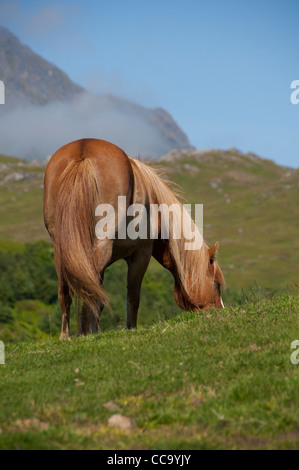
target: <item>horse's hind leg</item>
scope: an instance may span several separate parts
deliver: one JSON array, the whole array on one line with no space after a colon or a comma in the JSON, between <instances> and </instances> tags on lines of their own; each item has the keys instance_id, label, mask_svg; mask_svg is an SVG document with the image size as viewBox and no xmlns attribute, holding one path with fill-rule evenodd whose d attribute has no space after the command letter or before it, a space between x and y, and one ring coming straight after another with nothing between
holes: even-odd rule
<instances>
[{"instance_id":1,"label":"horse's hind leg","mask_svg":"<svg viewBox=\"0 0 299 470\"><path fill-rule=\"evenodd\" d=\"M79 324L78 335L85 335L98 332L98 322L102 311L105 306L99 301L98 310L98 314L94 313L84 302L79 320ZM94 253L94 264L98 273L99 279L99 283L102 284L104 279L104 274L105 268L109 263L111 258L112 250L112 241L108 239L98 241L96 249Z\"/></svg>"},{"instance_id":2,"label":"horse's hind leg","mask_svg":"<svg viewBox=\"0 0 299 470\"><path fill-rule=\"evenodd\" d=\"M126 259L128 267L127 284L127 305L126 328L131 329L136 328L137 324L137 317L140 300L140 293L142 281L150 260L152 253L152 247L146 248L133 253L131 256Z\"/></svg>"},{"instance_id":3,"label":"horse's hind leg","mask_svg":"<svg viewBox=\"0 0 299 470\"><path fill-rule=\"evenodd\" d=\"M62 280L59 284L58 296L61 308L62 314L62 326L61 331L60 340L65 339L69 339L70 337L70 330L69 326L70 314L70 308L72 301L72 299L69 292L69 288L66 282Z\"/></svg>"},{"instance_id":4,"label":"horse's hind leg","mask_svg":"<svg viewBox=\"0 0 299 470\"><path fill-rule=\"evenodd\" d=\"M103 304L99 304L99 306L98 319L95 313L89 308L87 304L84 303L82 309L81 314L79 320L79 329L78 334L81 335L86 335L92 333L97 333L98 331L98 321L103 308Z\"/></svg>"},{"instance_id":5,"label":"horse's hind leg","mask_svg":"<svg viewBox=\"0 0 299 470\"><path fill-rule=\"evenodd\" d=\"M55 253L54 255L56 268L59 281L58 294L58 299L60 304L62 315L62 322L60 340L65 339L70 339L70 330L69 326L70 316L70 308L72 301L72 296L71 298L69 287L62 273L60 258L57 250L55 248Z\"/></svg>"}]
</instances>

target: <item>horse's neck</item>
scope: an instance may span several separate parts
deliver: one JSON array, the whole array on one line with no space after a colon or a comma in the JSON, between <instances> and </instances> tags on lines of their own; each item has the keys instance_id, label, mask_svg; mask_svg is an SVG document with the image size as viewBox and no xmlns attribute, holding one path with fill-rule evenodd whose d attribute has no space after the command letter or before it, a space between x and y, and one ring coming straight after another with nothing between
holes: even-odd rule
<instances>
[{"instance_id":1,"label":"horse's neck","mask_svg":"<svg viewBox=\"0 0 299 470\"><path fill-rule=\"evenodd\" d=\"M156 260L165 268L172 273L175 282L174 289L174 293L175 299L177 303L182 310L190 311L197 307L197 306L192 300L190 296L182 282L181 278L179 275L176 264L172 258L168 247L168 243L163 240L159 239L154 241L153 255Z\"/></svg>"},{"instance_id":2,"label":"horse's neck","mask_svg":"<svg viewBox=\"0 0 299 470\"><path fill-rule=\"evenodd\" d=\"M182 279L175 261L171 254L169 247L169 241L167 240L158 239L154 241L153 247L153 251L152 256L166 269L171 272L174 278L176 285L183 289L185 288L182 283Z\"/></svg>"},{"instance_id":3,"label":"horse's neck","mask_svg":"<svg viewBox=\"0 0 299 470\"><path fill-rule=\"evenodd\" d=\"M188 291L189 280L192 285L192 279L196 271L200 265L202 251L189 246L193 233L196 239L202 240L201 236L195 224L186 210L179 201L176 195L158 175L153 169L141 162L131 159L131 163L134 176L134 193L133 202L146 205L148 209L151 204L161 207L161 205L171 207L172 213L171 219L164 220L169 217L169 213L158 218L155 210L150 215L150 224L153 231L159 238L154 241L153 256L167 269L172 273L176 281L180 283ZM164 240L165 232L168 233L168 239Z\"/></svg>"},{"instance_id":4,"label":"horse's neck","mask_svg":"<svg viewBox=\"0 0 299 470\"><path fill-rule=\"evenodd\" d=\"M169 241L165 240L158 239L154 241L153 250L153 256L161 265L172 273L175 278L176 276L176 271L175 266L171 257L170 252L168 246L168 242Z\"/></svg>"},{"instance_id":5,"label":"horse's neck","mask_svg":"<svg viewBox=\"0 0 299 470\"><path fill-rule=\"evenodd\" d=\"M196 240L203 242L201 235L195 224L186 210L182 205L177 198L175 192L168 188L155 171L143 163L131 160L134 176L134 202L152 204L160 206L161 204L171 206L175 205L171 223L163 221L161 215L160 222L151 218L150 223L155 229L157 225L158 239L154 239L153 248L153 255L160 264L173 274L175 281L175 287L178 296L184 300L179 303L188 307L193 305L191 297L193 296L194 286L200 282L204 282L205 251L207 247L203 244L190 247L190 242L189 235L194 234ZM168 239L162 239L163 233L163 227L168 229ZM179 238L172 233L173 228L178 230ZM185 232L182 228L187 229L186 239ZM188 227L188 219L190 223L190 230Z\"/></svg>"}]
</instances>

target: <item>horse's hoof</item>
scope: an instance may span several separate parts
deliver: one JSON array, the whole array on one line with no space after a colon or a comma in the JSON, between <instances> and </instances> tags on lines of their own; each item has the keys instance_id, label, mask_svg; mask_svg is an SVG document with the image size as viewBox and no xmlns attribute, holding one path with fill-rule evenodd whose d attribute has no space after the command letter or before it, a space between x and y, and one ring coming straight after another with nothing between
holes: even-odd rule
<instances>
[{"instance_id":1,"label":"horse's hoof","mask_svg":"<svg viewBox=\"0 0 299 470\"><path fill-rule=\"evenodd\" d=\"M71 341L71 337L68 335L60 335L60 336L59 340L61 341L66 340Z\"/></svg>"}]
</instances>

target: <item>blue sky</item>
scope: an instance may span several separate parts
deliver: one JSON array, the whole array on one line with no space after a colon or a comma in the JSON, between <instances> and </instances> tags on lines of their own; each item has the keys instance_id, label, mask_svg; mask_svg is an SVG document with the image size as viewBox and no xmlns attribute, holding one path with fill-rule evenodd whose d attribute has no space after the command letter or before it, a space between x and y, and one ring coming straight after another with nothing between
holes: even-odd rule
<instances>
[{"instance_id":1,"label":"blue sky","mask_svg":"<svg viewBox=\"0 0 299 470\"><path fill-rule=\"evenodd\" d=\"M162 107L169 111L188 136L191 143L198 148L229 148L233 146L245 152L251 151L282 164L295 167L299 166L299 106L291 103L291 82L299 79L299 0L221 1L182 0L120 1L44 1L12 1L0 1L0 21L36 52L62 69L76 82L91 91L114 93L149 107Z\"/></svg>"}]
</instances>

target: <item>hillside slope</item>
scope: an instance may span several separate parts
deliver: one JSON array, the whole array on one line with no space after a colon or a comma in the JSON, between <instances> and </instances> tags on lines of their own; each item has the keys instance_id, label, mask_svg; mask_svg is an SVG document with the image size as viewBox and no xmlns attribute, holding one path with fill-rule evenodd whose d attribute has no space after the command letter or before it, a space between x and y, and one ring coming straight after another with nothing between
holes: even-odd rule
<instances>
[{"instance_id":1,"label":"hillside slope","mask_svg":"<svg viewBox=\"0 0 299 470\"><path fill-rule=\"evenodd\" d=\"M0 366L0 449L164 449L298 449L298 421L299 417L298 388L299 383L298 364L291 363L291 344L296 337L294 330L298 320L299 297L286 296L240 307L205 313L183 314L168 322L159 322L147 329L141 328L135 331L118 331L61 342L52 340L40 340L6 346L5 366ZM113 417L120 414L117 425ZM126 431L120 427L126 422Z\"/></svg>"}]
</instances>

